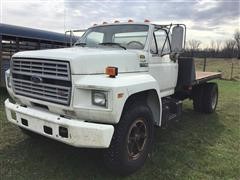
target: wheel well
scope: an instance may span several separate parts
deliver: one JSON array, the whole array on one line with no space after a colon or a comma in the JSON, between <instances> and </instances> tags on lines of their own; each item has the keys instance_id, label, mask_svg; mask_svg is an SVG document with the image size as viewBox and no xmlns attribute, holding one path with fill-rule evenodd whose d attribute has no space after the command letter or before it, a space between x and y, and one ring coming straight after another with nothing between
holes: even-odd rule
<instances>
[{"instance_id":1,"label":"wheel well","mask_svg":"<svg viewBox=\"0 0 240 180\"><path fill-rule=\"evenodd\" d=\"M154 124L157 125L159 124L160 119L160 103L158 95L156 90L152 89L150 90L149 90L138 92L129 96L124 105L123 111L127 110L125 109L127 108L137 101L139 102L146 103L148 105L152 112L154 120Z\"/></svg>"}]
</instances>

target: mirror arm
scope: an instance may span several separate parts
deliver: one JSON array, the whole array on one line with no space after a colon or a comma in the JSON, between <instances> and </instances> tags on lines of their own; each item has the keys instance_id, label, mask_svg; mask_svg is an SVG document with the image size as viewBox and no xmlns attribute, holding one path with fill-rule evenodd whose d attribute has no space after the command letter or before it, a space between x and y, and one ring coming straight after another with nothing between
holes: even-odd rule
<instances>
[{"instance_id":1,"label":"mirror arm","mask_svg":"<svg viewBox=\"0 0 240 180\"><path fill-rule=\"evenodd\" d=\"M172 25L172 23L171 23L167 33L167 37L169 41L170 51L171 53L172 50L170 40L169 35Z\"/></svg>"},{"instance_id":2,"label":"mirror arm","mask_svg":"<svg viewBox=\"0 0 240 180\"><path fill-rule=\"evenodd\" d=\"M165 55L164 53L162 56L163 50L164 49L167 39L169 41L170 51L171 53L171 46L169 36L170 31L172 24L170 24L170 26L168 30L164 30L166 31L166 35L167 35L162 48L161 51L161 57Z\"/></svg>"}]
</instances>

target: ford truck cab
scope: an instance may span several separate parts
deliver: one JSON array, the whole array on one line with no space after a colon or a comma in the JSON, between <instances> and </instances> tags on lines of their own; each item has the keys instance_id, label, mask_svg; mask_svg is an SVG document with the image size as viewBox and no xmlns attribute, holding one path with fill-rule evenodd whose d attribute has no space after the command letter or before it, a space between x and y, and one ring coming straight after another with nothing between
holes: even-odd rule
<instances>
[{"instance_id":1,"label":"ford truck cab","mask_svg":"<svg viewBox=\"0 0 240 180\"><path fill-rule=\"evenodd\" d=\"M188 98L193 99L194 109L203 112L213 112L217 104L217 84L208 83L203 79L197 79L192 58L178 58L184 47L186 28L183 24L158 25L147 22L141 23L128 22L98 25L89 28L73 47L50 50L43 50L19 52L13 55L10 68L6 73L7 89L12 100L7 99L5 103L7 118L10 122L20 127L23 132L29 135L36 134L42 135L76 147L105 148L103 155L106 166L117 173L129 174L133 172L142 166L153 144L153 137L154 127L166 126L169 121L178 118L181 113L182 100ZM219 77L219 74L211 74L211 79ZM205 91L208 101L204 100L203 93Z\"/></svg>"}]
</instances>

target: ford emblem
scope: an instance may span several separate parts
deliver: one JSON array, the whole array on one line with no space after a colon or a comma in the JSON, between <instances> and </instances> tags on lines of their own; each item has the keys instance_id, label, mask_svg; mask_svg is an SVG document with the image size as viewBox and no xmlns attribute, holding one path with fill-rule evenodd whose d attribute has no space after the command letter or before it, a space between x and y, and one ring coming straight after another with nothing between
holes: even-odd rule
<instances>
[{"instance_id":1,"label":"ford emblem","mask_svg":"<svg viewBox=\"0 0 240 180\"><path fill-rule=\"evenodd\" d=\"M31 81L34 83L41 83L43 81L41 77L33 75L31 78Z\"/></svg>"}]
</instances>

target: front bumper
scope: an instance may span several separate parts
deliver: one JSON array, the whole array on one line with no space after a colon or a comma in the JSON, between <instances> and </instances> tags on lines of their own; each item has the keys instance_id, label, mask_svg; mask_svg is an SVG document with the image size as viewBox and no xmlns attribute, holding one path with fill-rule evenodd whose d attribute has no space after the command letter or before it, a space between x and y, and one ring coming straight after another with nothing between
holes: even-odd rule
<instances>
[{"instance_id":1,"label":"front bumper","mask_svg":"<svg viewBox=\"0 0 240 180\"><path fill-rule=\"evenodd\" d=\"M13 104L7 99L5 102L5 108L8 121L21 127L42 135L56 140L76 147L102 148L106 148L109 147L114 131L114 127L111 125L92 123L81 120L63 118L58 115L45 111L28 107L23 107L17 104ZM64 129L65 132L63 136L60 129ZM67 137L66 135L66 128L67 130Z\"/></svg>"}]
</instances>

